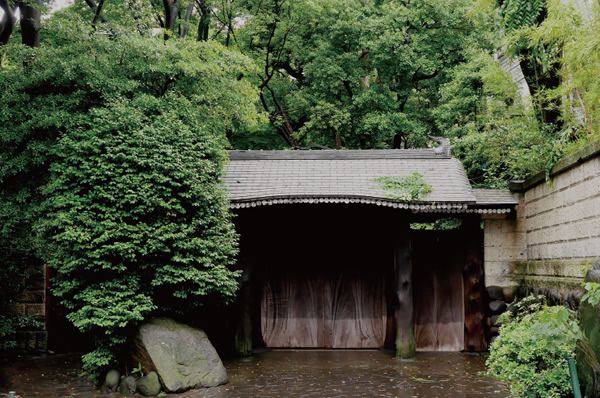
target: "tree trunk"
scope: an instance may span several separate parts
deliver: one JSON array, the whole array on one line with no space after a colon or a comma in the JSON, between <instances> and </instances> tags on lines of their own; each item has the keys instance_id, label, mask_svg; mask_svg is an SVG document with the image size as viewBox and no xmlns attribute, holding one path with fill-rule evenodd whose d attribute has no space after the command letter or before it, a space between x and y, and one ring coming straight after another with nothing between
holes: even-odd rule
<instances>
[{"instance_id":1,"label":"tree trunk","mask_svg":"<svg viewBox=\"0 0 600 398\"><path fill-rule=\"evenodd\" d=\"M184 17L184 21L182 25L181 26L180 38L183 38L187 36L189 32L189 22L193 13L194 5L193 3L190 3L187 8Z\"/></svg>"},{"instance_id":2,"label":"tree trunk","mask_svg":"<svg viewBox=\"0 0 600 398\"><path fill-rule=\"evenodd\" d=\"M165 13L165 25L164 27L167 31L164 36L164 39L167 40L174 34L175 24L178 14L178 0L163 0L163 2Z\"/></svg>"},{"instance_id":3,"label":"tree trunk","mask_svg":"<svg viewBox=\"0 0 600 398\"><path fill-rule=\"evenodd\" d=\"M395 315L396 321L396 358L409 359L416 357L416 351L414 333L413 329L414 325L414 314L412 274L411 244L408 235L408 230L405 233L396 238L394 250L394 261L396 280L396 288L397 306Z\"/></svg>"},{"instance_id":4,"label":"tree trunk","mask_svg":"<svg viewBox=\"0 0 600 398\"><path fill-rule=\"evenodd\" d=\"M40 47L40 30L41 8L43 5L42 0L33 0L30 2L19 2L19 8L21 15L20 26L21 24L22 43L31 47Z\"/></svg>"},{"instance_id":5,"label":"tree trunk","mask_svg":"<svg viewBox=\"0 0 600 398\"><path fill-rule=\"evenodd\" d=\"M248 264L245 264L245 268L240 285L240 289L238 292L238 303L239 307L238 320L235 333L235 350L237 354L243 357L251 356L253 348L252 313L252 300L251 277L251 272Z\"/></svg>"},{"instance_id":6,"label":"tree trunk","mask_svg":"<svg viewBox=\"0 0 600 398\"><path fill-rule=\"evenodd\" d=\"M0 7L4 12L4 14L0 20L0 45L6 44L11 36L16 22L16 17L14 14L14 10L8 2L8 0L0 0Z\"/></svg>"},{"instance_id":7,"label":"tree trunk","mask_svg":"<svg viewBox=\"0 0 600 398\"><path fill-rule=\"evenodd\" d=\"M199 19L197 35L197 41L207 41L208 39L210 20L210 13L208 8L206 4L206 0L197 0L198 7L199 11Z\"/></svg>"},{"instance_id":8,"label":"tree trunk","mask_svg":"<svg viewBox=\"0 0 600 398\"><path fill-rule=\"evenodd\" d=\"M342 148L342 144L341 139L339 133L336 132L334 138L335 140L336 150L341 150Z\"/></svg>"}]
</instances>

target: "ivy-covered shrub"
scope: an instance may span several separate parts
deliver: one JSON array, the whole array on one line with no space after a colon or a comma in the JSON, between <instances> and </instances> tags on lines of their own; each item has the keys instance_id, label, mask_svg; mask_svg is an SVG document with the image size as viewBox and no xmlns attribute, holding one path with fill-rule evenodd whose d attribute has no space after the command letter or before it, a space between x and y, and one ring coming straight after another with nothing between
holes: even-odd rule
<instances>
[{"instance_id":1,"label":"ivy-covered shrub","mask_svg":"<svg viewBox=\"0 0 600 398\"><path fill-rule=\"evenodd\" d=\"M490 345L490 355L486 363L489 374L499 379L510 383L511 394L515 397L558 397L569 396L572 392L567 359L574 356L575 348L581 336L575 312L561 306L547 306L543 297L530 296L517 304L513 310L503 314L499 319L501 324L499 337Z\"/></svg>"},{"instance_id":2,"label":"ivy-covered shrub","mask_svg":"<svg viewBox=\"0 0 600 398\"><path fill-rule=\"evenodd\" d=\"M140 322L153 315L185 313L207 302L231 301L237 288L237 273L230 269L237 251L237 237L229 216L227 199L219 181L225 159L226 132L256 122L255 89L242 77L254 70L248 59L217 44L139 36L112 24L110 34L94 31L74 17L69 24L48 25L52 38L36 50L10 44L1 48L0 98L0 180L3 194L0 198L0 219L9 221L13 229L2 229L2 242L21 241L17 231L28 240L23 252L34 247L38 256L56 270L53 290L69 311L68 320L95 339L97 349L84 357L84 368L93 374L116 362L121 345Z\"/></svg>"}]
</instances>

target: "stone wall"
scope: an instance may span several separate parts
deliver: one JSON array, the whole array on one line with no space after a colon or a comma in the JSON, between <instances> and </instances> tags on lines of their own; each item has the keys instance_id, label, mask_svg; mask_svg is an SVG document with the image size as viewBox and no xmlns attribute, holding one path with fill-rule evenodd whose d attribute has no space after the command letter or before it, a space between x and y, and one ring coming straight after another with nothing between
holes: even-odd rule
<instances>
[{"instance_id":1,"label":"stone wall","mask_svg":"<svg viewBox=\"0 0 600 398\"><path fill-rule=\"evenodd\" d=\"M523 182L515 183L511 188L520 201L515 213L509 216L484 218L485 246L484 250L486 285L510 286L520 284L532 287L554 288L560 290L576 289L582 281L586 266L592 265L600 256L600 141L560 161L551 171L551 183L547 183L543 174L535 176Z\"/></svg>"},{"instance_id":2,"label":"stone wall","mask_svg":"<svg viewBox=\"0 0 600 398\"><path fill-rule=\"evenodd\" d=\"M27 290L21 294L14 308L14 312L19 315L27 315L34 316L45 324L41 329L37 328L27 328L17 333L17 340L20 347L28 350L35 349L43 349L47 348L48 335L45 327L46 307L46 276L45 267L38 265L28 270L29 277L26 282Z\"/></svg>"},{"instance_id":3,"label":"stone wall","mask_svg":"<svg viewBox=\"0 0 600 398\"><path fill-rule=\"evenodd\" d=\"M513 277L516 263L526 260L526 234L525 217L523 209L523 196L517 194L520 203L515 212L509 215L499 214L485 214L481 216L484 224L484 266L485 282L486 286L502 286L504 287L513 286L517 284Z\"/></svg>"}]
</instances>

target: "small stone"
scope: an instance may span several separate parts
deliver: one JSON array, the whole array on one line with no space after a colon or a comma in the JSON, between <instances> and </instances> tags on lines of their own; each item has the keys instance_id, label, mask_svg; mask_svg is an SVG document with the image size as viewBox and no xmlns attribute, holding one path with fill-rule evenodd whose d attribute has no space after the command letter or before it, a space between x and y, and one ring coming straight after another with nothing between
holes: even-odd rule
<instances>
[{"instance_id":1,"label":"small stone","mask_svg":"<svg viewBox=\"0 0 600 398\"><path fill-rule=\"evenodd\" d=\"M594 269L590 269L592 270L589 270L585 277L585 281L587 282L591 282L600 283L600 270Z\"/></svg>"},{"instance_id":2,"label":"small stone","mask_svg":"<svg viewBox=\"0 0 600 398\"><path fill-rule=\"evenodd\" d=\"M491 301L492 300L499 300L504 301L504 297L503 288L498 286L487 286L486 289L487 294Z\"/></svg>"},{"instance_id":3,"label":"small stone","mask_svg":"<svg viewBox=\"0 0 600 398\"><path fill-rule=\"evenodd\" d=\"M548 304L553 305L560 305L562 301L562 298L560 292L555 289L551 288L547 290Z\"/></svg>"},{"instance_id":4,"label":"small stone","mask_svg":"<svg viewBox=\"0 0 600 398\"><path fill-rule=\"evenodd\" d=\"M582 296L583 298L583 293L580 291L572 291L571 298L572 302L576 304L578 306L580 303Z\"/></svg>"},{"instance_id":5,"label":"small stone","mask_svg":"<svg viewBox=\"0 0 600 398\"><path fill-rule=\"evenodd\" d=\"M145 396L155 396L159 394L161 390L161 385L157 373L152 371L145 376L139 379L137 383L137 388L140 393Z\"/></svg>"},{"instance_id":6,"label":"small stone","mask_svg":"<svg viewBox=\"0 0 600 398\"><path fill-rule=\"evenodd\" d=\"M494 336L499 335L499 328L494 326L495 327L490 328L489 333L490 336Z\"/></svg>"},{"instance_id":7,"label":"small stone","mask_svg":"<svg viewBox=\"0 0 600 398\"><path fill-rule=\"evenodd\" d=\"M105 381L101 389L104 392L115 392L117 389L119 385L120 379L120 374L118 370L112 369L106 374Z\"/></svg>"},{"instance_id":8,"label":"small stone","mask_svg":"<svg viewBox=\"0 0 600 398\"><path fill-rule=\"evenodd\" d=\"M515 287L506 287L502 288L503 291L504 301L508 303L513 301L514 300L515 292L516 291Z\"/></svg>"},{"instance_id":9,"label":"small stone","mask_svg":"<svg viewBox=\"0 0 600 398\"><path fill-rule=\"evenodd\" d=\"M500 300L494 300L489 303L489 308L493 314L500 314L506 311L507 306L505 301Z\"/></svg>"},{"instance_id":10,"label":"small stone","mask_svg":"<svg viewBox=\"0 0 600 398\"><path fill-rule=\"evenodd\" d=\"M135 394L136 388L136 382L133 376L128 376L120 380L119 391L122 395L128 396L132 396Z\"/></svg>"}]
</instances>

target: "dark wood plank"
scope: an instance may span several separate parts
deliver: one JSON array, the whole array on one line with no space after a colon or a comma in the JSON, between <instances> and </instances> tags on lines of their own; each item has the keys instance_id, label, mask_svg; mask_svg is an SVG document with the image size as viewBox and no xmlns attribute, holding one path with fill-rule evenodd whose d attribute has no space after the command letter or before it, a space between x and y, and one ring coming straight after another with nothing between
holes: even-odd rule
<instances>
[{"instance_id":1,"label":"dark wood plank","mask_svg":"<svg viewBox=\"0 0 600 398\"><path fill-rule=\"evenodd\" d=\"M483 299L484 279L483 256L483 233L480 227L480 221L479 217L473 217L464 220L463 223L464 232L469 238L467 242L466 255L463 271L464 289L464 307L465 319L464 350L469 351L483 351L487 350L487 345L484 334L483 323L484 304Z\"/></svg>"},{"instance_id":2,"label":"dark wood plank","mask_svg":"<svg viewBox=\"0 0 600 398\"><path fill-rule=\"evenodd\" d=\"M384 346L387 318L387 311L384 290L384 282L381 275L371 275L355 273L340 274L334 284L331 316L332 320L332 348L380 348Z\"/></svg>"},{"instance_id":3,"label":"dark wood plank","mask_svg":"<svg viewBox=\"0 0 600 398\"><path fill-rule=\"evenodd\" d=\"M272 278L266 282L262 303L262 336L268 347L352 348L382 348L384 343L387 319L383 275L376 273L370 275L366 272L344 271L337 273L323 273L303 275L299 273L290 273Z\"/></svg>"},{"instance_id":4,"label":"dark wood plank","mask_svg":"<svg viewBox=\"0 0 600 398\"><path fill-rule=\"evenodd\" d=\"M420 351L459 351L463 350L464 330L463 297L462 266L464 257L463 252L464 244L456 232L446 233L435 231L430 231L414 234L413 239L415 248L413 252L414 270L413 279L414 293L415 319L414 324L416 349Z\"/></svg>"},{"instance_id":5,"label":"dark wood plank","mask_svg":"<svg viewBox=\"0 0 600 398\"><path fill-rule=\"evenodd\" d=\"M436 276L437 320L437 351L461 351L463 348L464 336L464 312L462 267L464 256L460 248L464 247L464 243L460 240L460 236L456 235L448 234L442 242L442 250L439 251L440 256L437 262Z\"/></svg>"},{"instance_id":6,"label":"dark wood plank","mask_svg":"<svg viewBox=\"0 0 600 398\"><path fill-rule=\"evenodd\" d=\"M394 263L396 274L396 294L398 301L396 311L396 356L400 358L414 358L416 354L415 349L415 341L413 328L414 320L412 273L411 244L407 233L403 236L399 236L395 241L394 254Z\"/></svg>"}]
</instances>

